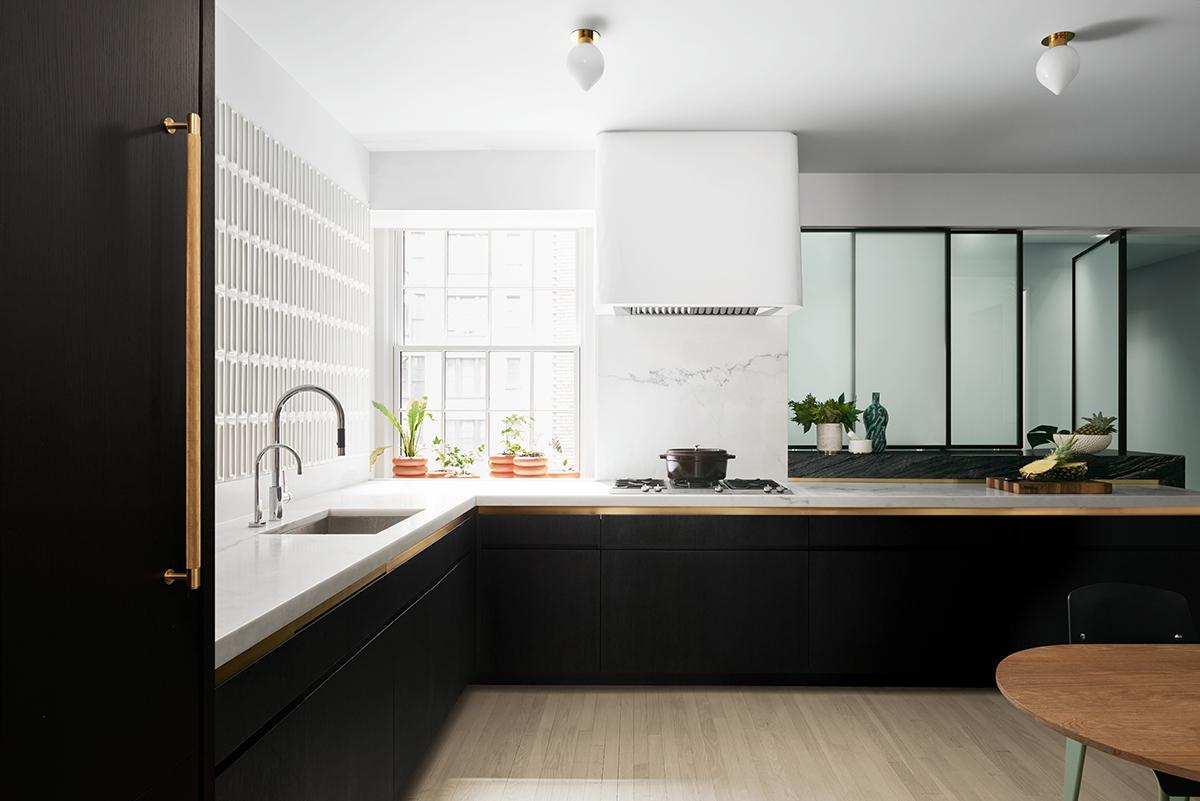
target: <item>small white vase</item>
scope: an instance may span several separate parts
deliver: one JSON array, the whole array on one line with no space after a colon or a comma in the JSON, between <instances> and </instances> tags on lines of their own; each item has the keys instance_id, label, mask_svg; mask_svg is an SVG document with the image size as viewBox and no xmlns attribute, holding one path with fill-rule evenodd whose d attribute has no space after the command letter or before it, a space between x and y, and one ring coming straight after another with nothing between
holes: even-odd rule
<instances>
[{"instance_id":1,"label":"small white vase","mask_svg":"<svg viewBox=\"0 0 1200 801\"><path fill-rule=\"evenodd\" d=\"M817 438L817 450L824 454L834 454L841 451L843 442L843 427L839 422L830 424L816 424Z\"/></svg>"}]
</instances>

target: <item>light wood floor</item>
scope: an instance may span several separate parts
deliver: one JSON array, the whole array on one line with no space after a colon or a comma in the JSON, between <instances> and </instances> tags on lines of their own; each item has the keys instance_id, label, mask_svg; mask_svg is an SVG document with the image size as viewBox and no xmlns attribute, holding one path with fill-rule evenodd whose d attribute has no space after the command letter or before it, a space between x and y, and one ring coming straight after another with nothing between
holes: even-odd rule
<instances>
[{"instance_id":1,"label":"light wood floor","mask_svg":"<svg viewBox=\"0 0 1200 801\"><path fill-rule=\"evenodd\" d=\"M1062 798L1063 740L1014 710L995 691L790 688L634 688L470 687L409 787L407 799L426 801L670 801L713 800L878 801L882 799L997 801ZM1151 772L1098 752L1088 752L1080 801L1153 801L1158 797Z\"/></svg>"}]
</instances>

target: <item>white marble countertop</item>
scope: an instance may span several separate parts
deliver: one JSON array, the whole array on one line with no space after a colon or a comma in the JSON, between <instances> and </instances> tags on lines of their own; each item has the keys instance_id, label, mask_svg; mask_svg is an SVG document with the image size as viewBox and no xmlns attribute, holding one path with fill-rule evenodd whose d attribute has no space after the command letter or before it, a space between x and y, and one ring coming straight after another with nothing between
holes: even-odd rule
<instances>
[{"instance_id":1,"label":"white marble countertop","mask_svg":"<svg viewBox=\"0 0 1200 801\"><path fill-rule=\"evenodd\" d=\"M1200 493L1173 488L1147 485L1116 485L1112 495L1068 496L1018 496L987 488L981 484L885 483L791 483L792 495L612 495L607 482L563 479L557 480L420 479L371 481L287 504L283 523L263 529L247 528L248 517L221 523L216 529L216 665L220 666L368 574L424 537L476 506L684 507L810 509L866 508L969 509L1001 508L1038 509L1118 509L1157 510L1173 508L1200 510ZM374 535L276 535L271 530L315 517L330 509L342 512L417 512L394 526Z\"/></svg>"}]
</instances>

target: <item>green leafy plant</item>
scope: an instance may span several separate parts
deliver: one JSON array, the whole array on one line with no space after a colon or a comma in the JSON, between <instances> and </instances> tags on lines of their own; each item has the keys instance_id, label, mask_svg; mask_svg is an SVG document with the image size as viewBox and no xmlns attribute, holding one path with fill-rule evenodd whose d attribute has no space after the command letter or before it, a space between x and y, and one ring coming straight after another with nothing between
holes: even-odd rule
<instances>
[{"instance_id":1,"label":"green leafy plant","mask_svg":"<svg viewBox=\"0 0 1200 801\"><path fill-rule=\"evenodd\" d=\"M573 465L565 455L563 446L558 436L553 436L549 441L550 448L555 454L555 458L560 460L562 471L568 473L576 471Z\"/></svg>"},{"instance_id":2,"label":"green leafy plant","mask_svg":"<svg viewBox=\"0 0 1200 801\"><path fill-rule=\"evenodd\" d=\"M503 455L526 456L541 456L540 452L526 449L523 443L527 430L532 443L532 426L534 417L514 413L503 418L503 427L500 431L500 443Z\"/></svg>"},{"instance_id":3,"label":"green leafy plant","mask_svg":"<svg viewBox=\"0 0 1200 801\"><path fill-rule=\"evenodd\" d=\"M810 392L801 402L792 400L788 402L793 414L793 420L803 427L804 432L808 432L814 424L841 424L847 432L852 431L863 411L855 407L854 401L846 401L843 393L836 399L829 399L819 403Z\"/></svg>"},{"instance_id":4,"label":"green leafy plant","mask_svg":"<svg viewBox=\"0 0 1200 801\"><path fill-rule=\"evenodd\" d=\"M476 449L464 450L456 446L447 447L441 439L435 436L432 442L436 461L449 473L456 476L467 475L475 463L485 452L487 446L480 444Z\"/></svg>"},{"instance_id":5,"label":"green leafy plant","mask_svg":"<svg viewBox=\"0 0 1200 801\"><path fill-rule=\"evenodd\" d=\"M405 412L403 421L383 404L377 401L372 401L372 405L385 416L399 434L401 442L401 455L410 458L418 456L420 448L420 430L426 420L433 420L433 416L427 410L428 400L425 395L413 400ZM390 446L385 445L374 448L370 456L370 466L373 467L378 459Z\"/></svg>"},{"instance_id":6,"label":"green leafy plant","mask_svg":"<svg viewBox=\"0 0 1200 801\"><path fill-rule=\"evenodd\" d=\"M1042 445L1054 444L1054 435L1071 433L1065 429L1060 429L1053 425L1045 424L1036 426L1028 431L1026 435L1027 442L1029 443L1030 449L1034 449Z\"/></svg>"}]
</instances>

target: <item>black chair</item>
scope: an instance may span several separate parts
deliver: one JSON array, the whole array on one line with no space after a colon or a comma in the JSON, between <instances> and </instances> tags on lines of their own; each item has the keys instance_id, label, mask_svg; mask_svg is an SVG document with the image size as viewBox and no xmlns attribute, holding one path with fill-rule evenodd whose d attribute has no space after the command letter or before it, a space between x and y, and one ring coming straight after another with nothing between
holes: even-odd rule
<instances>
[{"instance_id":1,"label":"black chair","mask_svg":"<svg viewBox=\"0 0 1200 801\"><path fill-rule=\"evenodd\" d=\"M1068 614L1069 642L1078 644L1147 643L1197 643L1197 633L1187 599L1179 593L1149 586L1119 583L1101 583L1077 588L1068 595ZM1077 801L1086 749L1083 744L1068 738L1067 743L1064 789L1064 801ZM1200 797L1200 782L1154 771L1159 783L1159 801Z\"/></svg>"}]
</instances>

